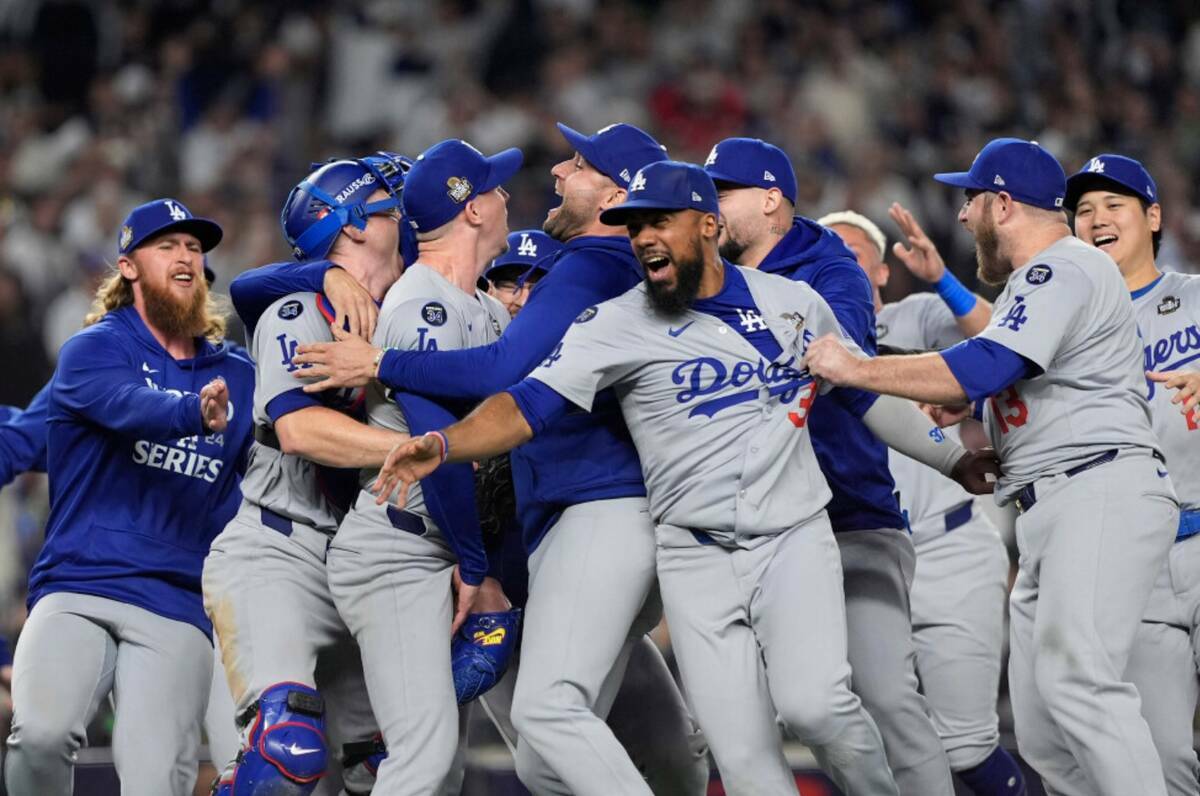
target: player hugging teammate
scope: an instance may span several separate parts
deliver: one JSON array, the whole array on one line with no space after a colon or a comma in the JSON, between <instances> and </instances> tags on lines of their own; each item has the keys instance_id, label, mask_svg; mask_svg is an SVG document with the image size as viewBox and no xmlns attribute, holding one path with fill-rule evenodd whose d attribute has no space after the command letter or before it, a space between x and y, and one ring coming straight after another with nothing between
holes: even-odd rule
<instances>
[{"instance_id":1,"label":"player hugging teammate","mask_svg":"<svg viewBox=\"0 0 1200 796\"><path fill-rule=\"evenodd\" d=\"M114 746L125 793L152 796L190 791L215 629L241 746L214 787L221 796L318 793L328 769L341 767L344 794L447 794L461 791L470 701L500 682L483 700L534 794L704 794L710 750L729 794L796 794L777 725L800 737L847 796L953 794L952 772L978 796L1023 794L1021 771L999 744L995 710L1007 561L997 532L976 509L972 493L1016 503L1021 566L1012 595L1010 680L1019 748L1054 794L1196 794L1200 764L1189 742L1197 695L1197 503L1187 436L1195 428L1200 379L1187 353L1199 327L1191 278L1159 272L1154 261L1161 215L1153 180L1135 160L1100 154L1069 180L1049 152L1018 138L991 141L967 171L936 177L967 192L959 219L976 240L981 277L1004 288L993 307L957 283L907 210L892 210L909 243L895 254L938 292L883 306L885 236L871 221L848 211L814 222L796 214L796 175L780 148L751 138L719 141L703 167L676 162L643 130L617 123L588 136L559 125L573 153L550 172L561 201L538 230L508 231L505 183L522 165L516 149L488 157L458 139L437 143L414 161L389 153L317 164L284 203L283 231L298 260L247 271L230 290L253 339L254 366L225 344L207 306L202 253L219 241L219 228L167 198L134 210L121 233L119 265L95 324L68 343L40 408L19 420L22 435L44 423L53 505L46 547L31 578L31 618L16 650L15 719L4 776L12 794L71 793L71 760L99 698L112 689L119 714ZM472 464L510 452L516 513L486 545L475 505ZM969 451L928 417L957 418L972 401L998 455ZM688 701L645 634L666 614ZM513 600L525 608L519 664L503 677L519 633ZM875 356L877 338L894 347L938 352Z\"/></svg>"}]
</instances>

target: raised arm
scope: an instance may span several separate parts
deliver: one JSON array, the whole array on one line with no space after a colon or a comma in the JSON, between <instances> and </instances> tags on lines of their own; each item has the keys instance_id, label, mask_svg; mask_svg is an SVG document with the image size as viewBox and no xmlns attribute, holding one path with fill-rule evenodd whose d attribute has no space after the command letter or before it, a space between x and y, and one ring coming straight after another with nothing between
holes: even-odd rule
<instances>
[{"instance_id":1,"label":"raised arm","mask_svg":"<svg viewBox=\"0 0 1200 796\"><path fill-rule=\"evenodd\" d=\"M229 290L236 311L246 327L247 337L251 337L260 317L272 303L285 296L299 292L318 292L326 295L336 314L335 325L348 330L353 335L369 341L374 331L379 309L370 294L345 270L326 260L293 263L287 262L263 266L243 272L231 282Z\"/></svg>"}]
</instances>

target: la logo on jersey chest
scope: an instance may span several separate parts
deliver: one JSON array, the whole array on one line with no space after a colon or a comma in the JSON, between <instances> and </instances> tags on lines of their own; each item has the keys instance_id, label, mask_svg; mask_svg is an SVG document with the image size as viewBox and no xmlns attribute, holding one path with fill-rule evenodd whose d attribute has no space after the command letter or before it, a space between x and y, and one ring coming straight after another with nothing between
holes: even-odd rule
<instances>
[{"instance_id":1,"label":"la logo on jersey chest","mask_svg":"<svg viewBox=\"0 0 1200 796\"><path fill-rule=\"evenodd\" d=\"M745 309L737 308L736 311L739 317L739 324L745 332L766 331L768 327L765 321L759 312L754 309Z\"/></svg>"}]
</instances>

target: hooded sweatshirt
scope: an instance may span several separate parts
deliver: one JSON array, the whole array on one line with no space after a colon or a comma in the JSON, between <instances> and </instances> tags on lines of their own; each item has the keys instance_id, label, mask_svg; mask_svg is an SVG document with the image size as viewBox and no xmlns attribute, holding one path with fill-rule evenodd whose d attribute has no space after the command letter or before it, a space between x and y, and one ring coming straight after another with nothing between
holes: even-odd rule
<instances>
[{"instance_id":1,"label":"hooded sweatshirt","mask_svg":"<svg viewBox=\"0 0 1200 796\"><path fill-rule=\"evenodd\" d=\"M834 532L888 528L905 528L887 461L887 447L872 434L858 417L837 401L816 401L808 423L816 457L834 495L827 509ZM868 355L876 355L874 303L870 282L851 251L834 232L804 217L795 217L792 228L760 263L758 270L807 283L826 300L846 332Z\"/></svg>"},{"instance_id":2,"label":"hooded sweatshirt","mask_svg":"<svg viewBox=\"0 0 1200 796\"><path fill-rule=\"evenodd\" d=\"M56 592L90 594L135 605L162 616L189 623L211 636L211 625L202 607L200 575L210 543L234 514L241 500L239 483L250 441L255 368L244 350L226 342L216 346L197 338L195 358L176 361L154 338L133 306L110 311L101 321L74 335L62 348L49 393L47 463L51 502L44 546L31 572L28 602L30 609L45 595ZM201 422L199 390L217 376L224 377L230 392L229 426L223 433L209 433Z\"/></svg>"}]
</instances>

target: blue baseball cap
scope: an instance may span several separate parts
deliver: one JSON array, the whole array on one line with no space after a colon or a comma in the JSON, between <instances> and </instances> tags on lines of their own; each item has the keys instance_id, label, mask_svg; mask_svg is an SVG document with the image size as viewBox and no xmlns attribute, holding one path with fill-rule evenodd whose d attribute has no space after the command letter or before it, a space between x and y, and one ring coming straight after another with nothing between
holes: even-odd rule
<instances>
[{"instance_id":1,"label":"blue baseball cap","mask_svg":"<svg viewBox=\"0 0 1200 796\"><path fill-rule=\"evenodd\" d=\"M487 279L494 280L507 272L514 278L527 274L531 269L538 268L548 272L549 266L542 268L542 264L563 248L563 244L540 230L531 230L512 231L507 238L508 250L494 260L484 274Z\"/></svg>"},{"instance_id":2,"label":"blue baseball cap","mask_svg":"<svg viewBox=\"0 0 1200 796\"><path fill-rule=\"evenodd\" d=\"M1064 206L1073 213L1082 195L1090 191L1115 186L1122 188L1121 193L1131 192L1149 204L1158 203L1156 184L1149 173L1140 162L1131 158L1114 154L1100 154L1090 159L1079 172L1068 178Z\"/></svg>"},{"instance_id":3,"label":"blue baseball cap","mask_svg":"<svg viewBox=\"0 0 1200 796\"><path fill-rule=\"evenodd\" d=\"M170 198L161 198L135 207L126 218L120 230L118 241L118 253L125 256L153 237L172 231L182 231L193 235L199 240L202 252L208 252L220 243L224 232L216 222L206 218L195 217L180 201ZM215 273L208 266L205 258L204 272L209 284L215 280Z\"/></svg>"},{"instance_id":4,"label":"blue baseball cap","mask_svg":"<svg viewBox=\"0 0 1200 796\"><path fill-rule=\"evenodd\" d=\"M797 183L794 170L789 158L779 147L758 139L737 137L725 139L714 146L704 164L705 170L714 182L725 182L743 186L751 186L765 189L778 188L784 197L795 205L797 193Z\"/></svg>"},{"instance_id":5,"label":"blue baseball cap","mask_svg":"<svg viewBox=\"0 0 1200 796\"><path fill-rule=\"evenodd\" d=\"M967 172L935 173L934 179L943 183L965 189L998 193L1004 190L1020 202L1048 210L1062 209L1066 190L1066 175L1056 158L1036 142L1013 138L999 138L991 141L979 152Z\"/></svg>"},{"instance_id":6,"label":"blue baseball cap","mask_svg":"<svg viewBox=\"0 0 1200 796\"><path fill-rule=\"evenodd\" d=\"M649 164L638 171L629 185L626 201L601 213L600 220L603 224L618 226L623 225L629 213L640 210L692 210L719 215L719 205L715 185L703 168L693 164L667 160Z\"/></svg>"},{"instance_id":7,"label":"blue baseball cap","mask_svg":"<svg viewBox=\"0 0 1200 796\"><path fill-rule=\"evenodd\" d=\"M503 184L518 171L523 161L522 152L515 148L507 149L490 157L485 156L472 146L458 139L448 139L432 146L418 157L405 179L402 200L404 213L412 227L419 232L426 232L437 228L456 217L468 201Z\"/></svg>"},{"instance_id":8,"label":"blue baseball cap","mask_svg":"<svg viewBox=\"0 0 1200 796\"><path fill-rule=\"evenodd\" d=\"M666 148L648 134L635 126L624 123L617 123L604 127L592 136L586 136L560 122L556 125L566 140L588 163L622 187L627 188L636 172L647 164L667 160Z\"/></svg>"}]
</instances>

